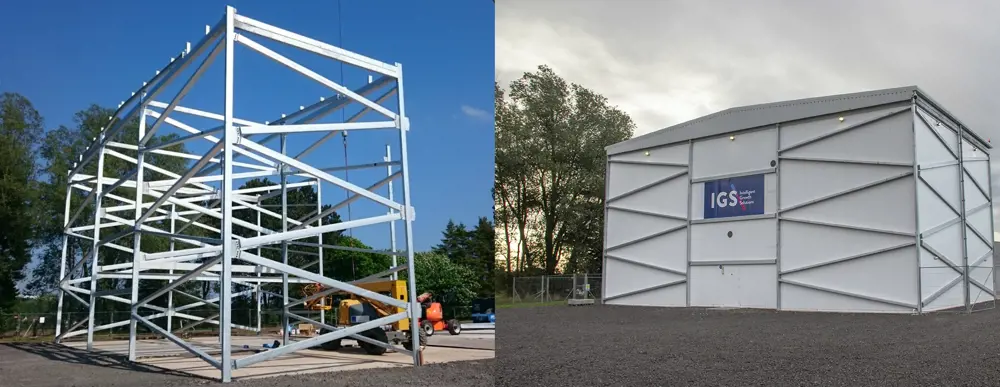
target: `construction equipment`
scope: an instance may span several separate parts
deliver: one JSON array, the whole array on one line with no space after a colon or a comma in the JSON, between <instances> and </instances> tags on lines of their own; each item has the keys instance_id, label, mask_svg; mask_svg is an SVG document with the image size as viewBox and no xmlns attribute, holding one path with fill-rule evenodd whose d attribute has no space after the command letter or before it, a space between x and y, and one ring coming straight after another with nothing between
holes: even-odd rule
<instances>
[{"instance_id":1,"label":"construction equipment","mask_svg":"<svg viewBox=\"0 0 1000 387\"><path fill-rule=\"evenodd\" d=\"M495 304L495 298L482 298L473 300L472 305L472 312L471 317L473 323L495 323L495 316L494 312Z\"/></svg>"},{"instance_id":2,"label":"construction equipment","mask_svg":"<svg viewBox=\"0 0 1000 387\"><path fill-rule=\"evenodd\" d=\"M451 335L456 335L460 334L462 328L458 321L453 319L445 322L443 316L443 310L441 304L437 302L432 302L432 293L426 292L417 297L417 300L421 305L423 313L420 322L421 328L426 336L431 336L437 331L443 331L447 330Z\"/></svg>"},{"instance_id":3,"label":"construction equipment","mask_svg":"<svg viewBox=\"0 0 1000 387\"><path fill-rule=\"evenodd\" d=\"M402 312L403 309L351 293L339 291L318 299L306 301L304 306L308 309L322 311L333 310L335 314L334 320L337 327L348 327ZM409 319L403 319L388 325L363 331L359 335L382 342L401 345L408 350L412 350L412 331ZM360 283L354 285L369 291L380 293L405 302L408 298L406 280L386 280ZM430 321L432 329L441 319L441 307L439 303L424 303L430 295L424 294L416 299L422 303L425 318L418 321L423 325ZM381 355L386 352L386 348L362 341L358 341L358 345L368 354ZM307 297L328 290L323 285L311 284L303 288L302 293ZM338 351L341 347L341 338L324 343L321 348ZM417 329L422 350L426 346L428 334L426 329ZM320 334L330 333L329 329L321 329ZM331 308L334 304L338 305L336 309Z\"/></svg>"},{"instance_id":4,"label":"construction equipment","mask_svg":"<svg viewBox=\"0 0 1000 387\"><path fill-rule=\"evenodd\" d=\"M593 297L589 283L585 283L581 285L575 286L567 300L568 306L595 305L595 300Z\"/></svg>"}]
</instances>

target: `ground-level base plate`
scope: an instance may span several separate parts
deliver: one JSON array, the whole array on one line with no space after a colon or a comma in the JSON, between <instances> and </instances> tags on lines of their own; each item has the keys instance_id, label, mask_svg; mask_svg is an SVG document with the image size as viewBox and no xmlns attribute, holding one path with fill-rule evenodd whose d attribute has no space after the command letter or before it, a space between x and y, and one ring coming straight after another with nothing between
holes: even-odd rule
<instances>
[{"instance_id":1,"label":"ground-level base plate","mask_svg":"<svg viewBox=\"0 0 1000 387\"><path fill-rule=\"evenodd\" d=\"M593 299L568 299L567 301L569 306L589 305L593 305L596 301Z\"/></svg>"}]
</instances>

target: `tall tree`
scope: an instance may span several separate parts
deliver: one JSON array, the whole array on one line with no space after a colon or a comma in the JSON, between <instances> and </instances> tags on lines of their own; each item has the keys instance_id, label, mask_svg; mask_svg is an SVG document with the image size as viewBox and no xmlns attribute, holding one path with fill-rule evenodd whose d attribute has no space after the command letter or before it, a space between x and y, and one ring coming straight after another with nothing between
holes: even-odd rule
<instances>
[{"instance_id":1,"label":"tall tree","mask_svg":"<svg viewBox=\"0 0 1000 387\"><path fill-rule=\"evenodd\" d=\"M519 111L505 98L505 91L500 87L499 83L495 83L495 183L493 188L495 200L495 219L503 225L505 246L504 253L508 272L521 271L534 263L532 251L529 247L529 241L531 237L531 215L537 208L537 191L532 183L532 172L528 167L529 152L535 151L533 139L529 138Z\"/></svg>"},{"instance_id":2,"label":"tall tree","mask_svg":"<svg viewBox=\"0 0 1000 387\"><path fill-rule=\"evenodd\" d=\"M32 208L36 200L35 179L37 170L34 153L43 131L43 119L28 99L21 95L12 93L2 93L0 97L0 224L4 227L0 234L0 308L11 307L17 296L17 284L23 277L23 269L30 260L35 219L35 214Z\"/></svg>"},{"instance_id":3,"label":"tall tree","mask_svg":"<svg viewBox=\"0 0 1000 387\"><path fill-rule=\"evenodd\" d=\"M442 238L440 243L432 248L433 253L446 257L456 264L464 267L472 273L476 279L474 287L478 296L489 297L494 293L493 280L493 270L495 266L495 231L493 223L486 217L480 217L475 227L470 231L463 223L456 223L450 220L442 233Z\"/></svg>"},{"instance_id":4,"label":"tall tree","mask_svg":"<svg viewBox=\"0 0 1000 387\"><path fill-rule=\"evenodd\" d=\"M469 248L470 254L474 257L473 262L480 279L479 294L480 297L492 297L495 292L495 288L493 280L496 264L496 231L494 223L485 217L480 217L476 225L469 233Z\"/></svg>"},{"instance_id":5,"label":"tall tree","mask_svg":"<svg viewBox=\"0 0 1000 387\"><path fill-rule=\"evenodd\" d=\"M600 227L595 227L603 217L602 208L605 160L605 147L630 138L635 126L628 114L609 104L606 98L580 85L568 83L544 64L535 73L527 73L510 84L508 98L504 97L502 90L496 84L497 104L497 169L496 190L501 198L499 205L509 212L502 217L506 221L514 220L523 250L523 259L532 265L530 240L534 237L539 239L538 253L542 259L540 263L546 274L554 274L565 254L577 248L576 260L586 260L582 257L593 253L594 233L600 233ZM539 222L538 228L531 228L533 218Z\"/></svg>"},{"instance_id":6,"label":"tall tree","mask_svg":"<svg viewBox=\"0 0 1000 387\"><path fill-rule=\"evenodd\" d=\"M461 263L470 257L468 242L469 232L463 223L456 224L453 220L449 220L442 234L442 238L440 243L432 248L433 252L447 257L454 262Z\"/></svg>"}]
</instances>

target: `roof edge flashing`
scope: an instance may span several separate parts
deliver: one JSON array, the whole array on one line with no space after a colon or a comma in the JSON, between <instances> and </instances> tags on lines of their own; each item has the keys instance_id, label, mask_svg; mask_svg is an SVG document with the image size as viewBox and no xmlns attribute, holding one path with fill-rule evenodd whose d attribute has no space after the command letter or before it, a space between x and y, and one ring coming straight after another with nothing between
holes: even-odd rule
<instances>
[{"instance_id":1,"label":"roof edge flashing","mask_svg":"<svg viewBox=\"0 0 1000 387\"><path fill-rule=\"evenodd\" d=\"M976 145L983 147L986 149L993 149L992 145L981 137L976 131L965 124L954 115L937 102L927 93L920 88L916 88L915 93L918 100L923 102L934 111L930 113L936 113L951 121L950 124L961 127L963 134L967 134L970 140L976 143Z\"/></svg>"},{"instance_id":2,"label":"roof edge flashing","mask_svg":"<svg viewBox=\"0 0 1000 387\"><path fill-rule=\"evenodd\" d=\"M836 113L909 101L915 97L920 104L928 108L931 112L952 124L961 127L966 139L985 150L993 149L992 145L973 129L964 124L953 114L945 109L917 85L902 87L800 99L734 107L690 120L648 133L605 147L606 154L610 156L670 145L686 141L745 131L770 125L808 119ZM772 119L761 119L757 117L756 121L724 128L712 128L709 122L715 119L726 120L725 116L732 114L744 114L752 117L754 111L770 109L786 109L805 106L814 103L826 103L831 105L831 109L805 107L814 111L791 114L787 111L783 112L785 116ZM840 109L832 109L837 102L841 105L855 105ZM695 130L687 128L703 124L706 127ZM849 100L861 98L868 101L849 102ZM683 133L686 128L688 133Z\"/></svg>"}]
</instances>

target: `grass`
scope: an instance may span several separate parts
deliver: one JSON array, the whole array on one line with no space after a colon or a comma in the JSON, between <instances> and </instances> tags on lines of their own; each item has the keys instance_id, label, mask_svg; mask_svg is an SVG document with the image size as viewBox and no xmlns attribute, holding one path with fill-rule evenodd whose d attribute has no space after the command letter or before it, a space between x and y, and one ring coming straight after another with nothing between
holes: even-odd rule
<instances>
[{"instance_id":1,"label":"grass","mask_svg":"<svg viewBox=\"0 0 1000 387\"><path fill-rule=\"evenodd\" d=\"M564 300L556 301L551 301L515 302L509 298L497 298L497 309L519 308L534 307L541 307L565 305L568 303Z\"/></svg>"},{"instance_id":2,"label":"grass","mask_svg":"<svg viewBox=\"0 0 1000 387\"><path fill-rule=\"evenodd\" d=\"M0 343L23 343L52 342L55 338L53 333L51 331L35 336L29 336L25 337L19 336L4 336L0 337ZM182 337L209 337L219 335L217 330L204 329L188 330L183 333L174 332ZM104 332L95 332L94 341L104 341L127 340L129 337L127 333L120 333L108 334ZM137 339L142 340L162 338L159 335L141 332L137 334ZM256 332L250 332L234 329L234 336L255 336ZM87 336L81 335L66 340L73 341L85 340ZM261 334L268 334L267 329ZM275 328L274 332L278 332Z\"/></svg>"}]
</instances>

